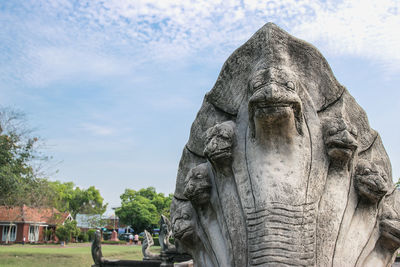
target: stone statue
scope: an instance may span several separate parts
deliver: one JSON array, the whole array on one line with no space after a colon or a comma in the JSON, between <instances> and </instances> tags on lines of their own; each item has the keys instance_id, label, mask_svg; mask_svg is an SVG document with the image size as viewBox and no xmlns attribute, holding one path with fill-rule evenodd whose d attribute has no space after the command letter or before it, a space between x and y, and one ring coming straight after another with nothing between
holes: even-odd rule
<instances>
[{"instance_id":1,"label":"stone statue","mask_svg":"<svg viewBox=\"0 0 400 267\"><path fill-rule=\"evenodd\" d=\"M102 265L103 255L102 256L101 243L101 234L99 230L96 230L91 248L92 257L94 261L95 265L94 263L93 267L98 267Z\"/></svg>"},{"instance_id":2,"label":"stone statue","mask_svg":"<svg viewBox=\"0 0 400 267\"><path fill-rule=\"evenodd\" d=\"M160 255L152 252L150 251L150 247L154 245L154 241L150 233L146 230L144 230L145 235L144 236L142 247L142 253L144 257L144 260L158 260L160 259Z\"/></svg>"},{"instance_id":3,"label":"stone statue","mask_svg":"<svg viewBox=\"0 0 400 267\"><path fill-rule=\"evenodd\" d=\"M395 252L400 246L400 197L392 182L390 162L377 132L370 128L366 114L349 93L335 78L326 60L315 47L290 35L272 23L267 23L227 59L212 90L207 94L191 128L189 140L183 150L178 172L174 197L171 207L171 222L177 250L192 254L195 266L389 266Z\"/></svg>"},{"instance_id":4,"label":"stone statue","mask_svg":"<svg viewBox=\"0 0 400 267\"><path fill-rule=\"evenodd\" d=\"M162 215L161 216L159 223L160 227L159 241L161 249L161 251L165 251L174 249L174 245L170 244L170 242L169 240L172 234L171 224L169 220L166 216Z\"/></svg>"}]
</instances>

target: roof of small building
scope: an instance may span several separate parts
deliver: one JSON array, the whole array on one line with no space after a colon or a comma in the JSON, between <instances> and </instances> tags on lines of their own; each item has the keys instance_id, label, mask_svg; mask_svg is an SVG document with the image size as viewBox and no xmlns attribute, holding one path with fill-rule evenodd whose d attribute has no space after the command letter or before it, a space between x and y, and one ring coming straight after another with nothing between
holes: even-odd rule
<instances>
[{"instance_id":1,"label":"roof of small building","mask_svg":"<svg viewBox=\"0 0 400 267\"><path fill-rule=\"evenodd\" d=\"M77 227L84 228L90 228L103 227L104 225L101 220L104 219L102 218L104 217L99 214L77 214L75 219L77 222Z\"/></svg>"},{"instance_id":2,"label":"roof of small building","mask_svg":"<svg viewBox=\"0 0 400 267\"><path fill-rule=\"evenodd\" d=\"M54 208L39 208L29 207L24 205L22 206L16 206L10 207L4 206L0 206L0 222L25 222L44 223L52 225L60 224L65 222L68 217L72 218L70 213L66 212L61 212Z\"/></svg>"}]
</instances>

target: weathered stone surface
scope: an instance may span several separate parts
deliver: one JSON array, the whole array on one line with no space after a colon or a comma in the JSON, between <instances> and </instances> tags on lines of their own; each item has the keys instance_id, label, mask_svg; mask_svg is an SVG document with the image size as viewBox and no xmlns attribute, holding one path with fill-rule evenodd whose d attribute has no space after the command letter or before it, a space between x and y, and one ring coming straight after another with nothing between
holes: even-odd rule
<instances>
[{"instance_id":1,"label":"weathered stone surface","mask_svg":"<svg viewBox=\"0 0 400 267\"><path fill-rule=\"evenodd\" d=\"M178 171L175 195L171 209L172 226L178 249L193 255L195 266L388 266L396 249L400 246L400 197L392 182L390 162L378 134L370 128L366 114L344 87L338 83L324 57L311 45L288 34L272 23L268 23L232 54L225 63L214 87L206 96L191 129L189 140L183 152Z\"/></svg>"}]
</instances>

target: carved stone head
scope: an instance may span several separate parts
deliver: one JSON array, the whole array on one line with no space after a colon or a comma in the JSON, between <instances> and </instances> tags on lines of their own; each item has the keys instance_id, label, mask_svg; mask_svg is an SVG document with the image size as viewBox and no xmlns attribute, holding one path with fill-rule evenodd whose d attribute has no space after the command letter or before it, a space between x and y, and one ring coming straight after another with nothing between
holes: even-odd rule
<instances>
[{"instance_id":1,"label":"carved stone head","mask_svg":"<svg viewBox=\"0 0 400 267\"><path fill-rule=\"evenodd\" d=\"M356 167L354 178L354 186L360 197L373 203L380 201L384 195L388 192L388 183L387 178L381 168L373 163L365 160L360 160Z\"/></svg>"},{"instance_id":2,"label":"carved stone head","mask_svg":"<svg viewBox=\"0 0 400 267\"><path fill-rule=\"evenodd\" d=\"M283 69L274 67L262 67L254 72L249 81L249 93L250 95L248 109L249 107L249 119L252 136L255 137L258 131L262 131L281 127L293 126L297 130L299 134L302 134L302 107L301 100L296 91L296 81L292 72L287 69Z\"/></svg>"},{"instance_id":3,"label":"carved stone head","mask_svg":"<svg viewBox=\"0 0 400 267\"><path fill-rule=\"evenodd\" d=\"M215 163L224 160L230 159L232 155L232 148L234 140L234 123L231 121L227 121L216 125L208 129L206 132L204 155L211 161Z\"/></svg>"},{"instance_id":4,"label":"carved stone head","mask_svg":"<svg viewBox=\"0 0 400 267\"><path fill-rule=\"evenodd\" d=\"M385 245L390 249L397 249L400 245L400 197L400 193L396 188L391 195L385 197L383 202L379 225L382 236L386 239Z\"/></svg>"},{"instance_id":5,"label":"carved stone head","mask_svg":"<svg viewBox=\"0 0 400 267\"><path fill-rule=\"evenodd\" d=\"M191 244L195 241L195 228L196 222L194 216L194 211L192 206L189 201L184 201L178 200L174 198L171 204L171 212L172 218L171 216L172 228L174 238L179 240L184 243Z\"/></svg>"},{"instance_id":6,"label":"carved stone head","mask_svg":"<svg viewBox=\"0 0 400 267\"><path fill-rule=\"evenodd\" d=\"M358 146L357 137L357 128L353 127L346 122L342 119L334 118L326 118L323 122L324 141L326 146L328 156L330 157L331 161L338 162L347 163L353 157L354 153Z\"/></svg>"},{"instance_id":7,"label":"carved stone head","mask_svg":"<svg viewBox=\"0 0 400 267\"><path fill-rule=\"evenodd\" d=\"M209 202L211 191L211 183L209 175L208 170L207 164L200 164L200 165L193 167L189 172L187 176L185 189L184 192L184 196L188 199L195 205L201 205Z\"/></svg>"}]
</instances>

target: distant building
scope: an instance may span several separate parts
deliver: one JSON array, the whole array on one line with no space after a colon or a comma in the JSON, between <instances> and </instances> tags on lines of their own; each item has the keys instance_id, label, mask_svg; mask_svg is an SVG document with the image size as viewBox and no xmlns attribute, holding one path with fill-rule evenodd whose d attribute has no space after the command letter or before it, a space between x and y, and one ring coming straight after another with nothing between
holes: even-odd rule
<instances>
[{"instance_id":1,"label":"distant building","mask_svg":"<svg viewBox=\"0 0 400 267\"><path fill-rule=\"evenodd\" d=\"M8 238L8 243L19 243L23 242L25 236L25 242L35 242L33 243L48 241L58 241L54 233L57 225L62 224L68 220L73 220L71 214L66 212L63 213L54 208L34 208L23 205L23 206L8 207L4 206L0 206L0 243L6 243ZM50 236L50 240L45 240L46 238L44 234L44 229L48 229L52 231L52 235Z\"/></svg>"},{"instance_id":2,"label":"distant building","mask_svg":"<svg viewBox=\"0 0 400 267\"><path fill-rule=\"evenodd\" d=\"M107 223L103 215L97 214L77 214L75 219L77 223L77 227L80 228L81 231L86 232L88 229L92 229L103 228Z\"/></svg>"},{"instance_id":3,"label":"distant building","mask_svg":"<svg viewBox=\"0 0 400 267\"><path fill-rule=\"evenodd\" d=\"M121 224L119 223L119 219L116 215L107 216L96 214L77 214L75 220L77 221L77 225L81 230L85 232L89 229L106 228L106 229L111 231L115 229L116 231L120 228L126 228L126 225Z\"/></svg>"},{"instance_id":4,"label":"distant building","mask_svg":"<svg viewBox=\"0 0 400 267\"><path fill-rule=\"evenodd\" d=\"M101 229L102 236L106 240L110 239L113 231L114 230L120 235L132 232L134 231L131 228L119 222L119 218L114 215L109 216L96 214L77 214L75 219L77 223L77 227L80 228L81 232L86 232L90 229Z\"/></svg>"}]
</instances>

